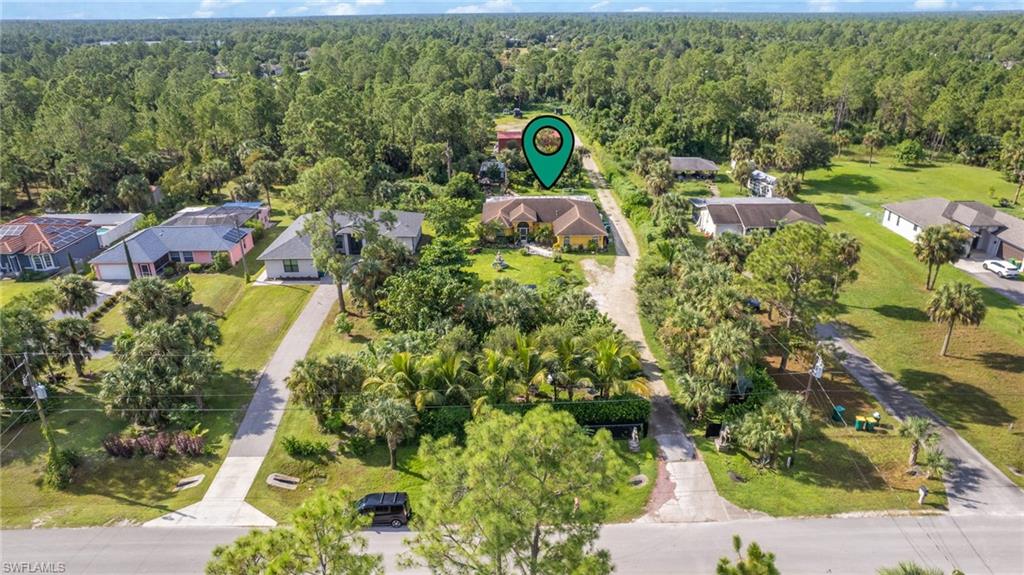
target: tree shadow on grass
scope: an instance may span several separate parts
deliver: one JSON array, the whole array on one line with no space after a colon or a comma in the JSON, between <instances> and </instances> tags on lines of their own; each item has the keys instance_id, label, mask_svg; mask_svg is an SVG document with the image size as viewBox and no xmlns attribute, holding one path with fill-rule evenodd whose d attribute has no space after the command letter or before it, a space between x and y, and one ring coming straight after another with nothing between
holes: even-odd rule
<instances>
[{"instance_id":1,"label":"tree shadow on grass","mask_svg":"<svg viewBox=\"0 0 1024 575\"><path fill-rule=\"evenodd\" d=\"M978 423L988 425L1005 425L1015 420L1002 404L986 391L976 386L959 381L955 381L943 374L912 369L907 369L900 372L899 379L905 386L923 399L928 406L940 413L947 423L954 427L962 427L960 423Z\"/></svg>"},{"instance_id":2,"label":"tree shadow on grass","mask_svg":"<svg viewBox=\"0 0 1024 575\"><path fill-rule=\"evenodd\" d=\"M917 172L921 169L916 165L900 166L893 166L888 169L898 172L902 172L911 173Z\"/></svg>"},{"instance_id":3,"label":"tree shadow on grass","mask_svg":"<svg viewBox=\"0 0 1024 575\"><path fill-rule=\"evenodd\" d=\"M984 352L977 355L979 359L987 368L995 370L1004 371L1019 374L1024 373L1024 356L1000 352Z\"/></svg>"},{"instance_id":4,"label":"tree shadow on grass","mask_svg":"<svg viewBox=\"0 0 1024 575\"><path fill-rule=\"evenodd\" d=\"M800 482L820 487L835 488L846 490L878 490L885 489L887 485L870 460L865 454L850 448L847 444L829 439L825 434L803 442L791 469L780 470Z\"/></svg>"},{"instance_id":5,"label":"tree shadow on grass","mask_svg":"<svg viewBox=\"0 0 1024 575\"><path fill-rule=\"evenodd\" d=\"M907 321L924 322L929 320L928 316L925 312L918 308L906 306L890 305L883 305L872 308L881 315L889 318Z\"/></svg>"},{"instance_id":6,"label":"tree shadow on grass","mask_svg":"<svg viewBox=\"0 0 1024 575\"><path fill-rule=\"evenodd\" d=\"M839 191L849 194L878 192L881 189L872 176L857 174L839 174L831 177L826 180L808 180L807 183L810 187L824 193Z\"/></svg>"}]
</instances>

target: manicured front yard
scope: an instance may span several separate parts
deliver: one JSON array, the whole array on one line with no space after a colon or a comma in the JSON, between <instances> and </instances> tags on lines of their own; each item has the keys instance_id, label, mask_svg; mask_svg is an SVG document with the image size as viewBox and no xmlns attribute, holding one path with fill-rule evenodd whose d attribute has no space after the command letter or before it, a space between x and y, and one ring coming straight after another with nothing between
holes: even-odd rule
<instances>
[{"instance_id":1,"label":"manicured front yard","mask_svg":"<svg viewBox=\"0 0 1024 575\"><path fill-rule=\"evenodd\" d=\"M837 161L831 172L815 171L808 174L802 199L815 203L832 229L850 232L863 243L858 280L845 289L841 301L845 308L839 319L850 326L850 333L859 348L923 400L1014 481L1024 487L1024 478L1007 470L1010 465L1024 470L1024 431L1019 428L1024 415L1024 340L1020 333L1019 308L966 273L947 265L939 273L938 285L961 280L981 289L989 314L978 328L957 326L948 357L938 356L945 328L929 321L924 311L932 294L923 288L926 268L913 257L911 243L880 225L883 203L933 196L993 203L990 190L998 197L1011 196L1014 187L992 170L953 164L914 168L892 167L888 157L871 166L859 158ZM1024 213L1020 208L1011 211L1020 218Z\"/></svg>"},{"instance_id":2,"label":"manicured front yard","mask_svg":"<svg viewBox=\"0 0 1024 575\"><path fill-rule=\"evenodd\" d=\"M338 302L334 303L327 317L321 326L306 356L311 358L339 354L355 354L378 334L369 315L362 311L354 308L351 300L346 292L346 300L349 311L348 317L353 326L352 331L347 335L338 334L334 328L334 323L339 311Z\"/></svg>"},{"instance_id":3,"label":"manicured front yard","mask_svg":"<svg viewBox=\"0 0 1024 575\"><path fill-rule=\"evenodd\" d=\"M469 271L478 275L481 282L488 282L501 278L509 278L523 284L541 285L548 280L559 277L581 282L585 279L579 262L586 259L593 259L600 265L613 266L615 257L613 253L586 254L582 253L562 254L562 262L557 262L552 258L536 255L524 255L517 249L486 249L477 254L469 256L472 263ZM498 252L509 266L499 273L492 265Z\"/></svg>"},{"instance_id":4,"label":"manicured front yard","mask_svg":"<svg viewBox=\"0 0 1024 575\"><path fill-rule=\"evenodd\" d=\"M195 301L213 313L226 316L221 325L224 341L216 352L224 367L224 376L211 383L207 393L207 411L200 418L203 427L210 429L206 437L211 454L194 461L176 456L160 461L150 457L127 460L110 458L101 447L102 437L125 428L123 420L106 414L96 396L98 390L95 380L75 382L67 394L52 394L47 403L59 446L76 450L85 458L72 487L63 493L45 490L39 485L45 460L45 445L36 422L15 427L1 437L4 444L11 443L3 455L0 481L4 486L0 500L0 520L5 528L37 526L84 526L146 521L199 500L222 462L252 390L252 377L262 369L309 297L313 287L243 286L239 278L222 274L194 275ZM205 473L206 481L198 487L174 494L170 490L180 478ZM110 357L88 363L88 371L100 372L113 363ZM106 316L121 317L118 306Z\"/></svg>"},{"instance_id":5,"label":"manicured front yard","mask_svg":"<svg viewBox=\"0 0 1024 575\"><path fill-rule=\"evenodd\" d=\"M0 306L6 305L14 298L20 296L29 294L47 288L50 284L46 281L21 282L10 279L0 280Z\"/></svg>"}]
</instances>

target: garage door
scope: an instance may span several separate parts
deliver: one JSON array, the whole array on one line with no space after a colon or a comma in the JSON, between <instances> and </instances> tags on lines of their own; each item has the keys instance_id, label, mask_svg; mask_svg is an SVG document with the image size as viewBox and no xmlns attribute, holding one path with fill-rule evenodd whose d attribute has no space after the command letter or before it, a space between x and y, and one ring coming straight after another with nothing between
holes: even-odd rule
<instances>
[{"instance_id":1,"label":"garage door","mask_svg":"<svg viewBox=\"0 0 1024 575\"><path fill-rule=\"evenodd\" d=\"M131 279L129 269L127 265L97 265L97 275L99 279L110 281L124 280L126 281Z\"/></svg>"}]
</instances>

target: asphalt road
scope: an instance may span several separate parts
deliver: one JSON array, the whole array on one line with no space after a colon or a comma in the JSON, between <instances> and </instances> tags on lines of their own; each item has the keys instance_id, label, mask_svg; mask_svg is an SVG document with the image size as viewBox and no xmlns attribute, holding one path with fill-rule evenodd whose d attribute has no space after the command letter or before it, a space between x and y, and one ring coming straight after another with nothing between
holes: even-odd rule
<instances>
[{"instance_id":1,"label":"asphalt road","mask_svg":"<svg viewBox=\"0 0 1024 575\"><path fill-rule=\"evenodd\" d=\"M731 554L731 536L736 533L776 554L782 574L845 574L870 575L880 567L910 560L949 572L957 567L969 575L1024 573L1024 517L934 516L813 519L768 519L696 524L629 524L605 526L600 545L610 550L619 574L711 574L719 557ZM78 574L168 574L201 573L213 547L246 533L242 528L179 528L167 529L103 528L0 531L1 573L36 572ZM409 532L368 532L371 551L385 554L388 573L396 573L395 561ZM401 573L423 573L421 569ZM31 572L22 565L37 567Z\"/></svg>"}]
</instances>

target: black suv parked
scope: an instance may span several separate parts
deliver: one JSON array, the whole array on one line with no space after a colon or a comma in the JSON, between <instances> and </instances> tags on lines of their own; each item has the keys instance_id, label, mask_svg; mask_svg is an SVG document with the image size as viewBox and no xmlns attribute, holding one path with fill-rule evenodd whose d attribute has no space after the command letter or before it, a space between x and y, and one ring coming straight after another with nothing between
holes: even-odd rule
<instances>
[{"instance_id":1,"label":"black suv parked","mask_svg":"<svg viewBox=\"0 0 1024 575\"><path fill-rule=\"evenodd\" d=\"M390 493L377 493L369 494L360 499L357 505L359 513L365 515L372 514L372 525L388 525L397 528L407 524L412 515L409 505L407 493L403 492L394 492Z\"/></svg>"}]
</instances>

